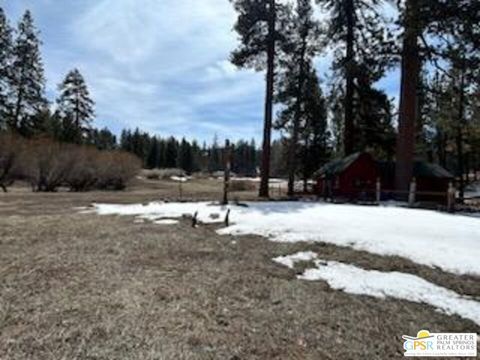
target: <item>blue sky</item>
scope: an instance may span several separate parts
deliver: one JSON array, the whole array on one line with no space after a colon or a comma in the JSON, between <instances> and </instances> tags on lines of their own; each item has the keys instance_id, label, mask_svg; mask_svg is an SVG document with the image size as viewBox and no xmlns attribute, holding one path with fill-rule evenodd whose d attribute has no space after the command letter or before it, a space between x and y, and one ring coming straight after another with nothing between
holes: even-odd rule
<instances>
[{"instance_id":1,"label":"blue sky","mask_svg":"<svg viewBox=\"0 0 480 360\"><path fill-rule=\"evenodd\" d=\"M84 74L96 104L96 126L107 126L117 133L123 128L139 128L163 136L173 135L210 141L216 132L220 139L261 138L263 117L264 75L246 70L237 70L228 61L229 55L237 43L236 35L232 30L235 14L228 0L0 0L13 25L27 8L32 11L43 42L42 52L45 65L48 96L54 99L57 85L69 70L76 67ZM398 73L394 72L379 83L392 97L397 95ZM320 75L329 68L329 59L320 57L317 61Z\"/></svg>"}]
</instances>

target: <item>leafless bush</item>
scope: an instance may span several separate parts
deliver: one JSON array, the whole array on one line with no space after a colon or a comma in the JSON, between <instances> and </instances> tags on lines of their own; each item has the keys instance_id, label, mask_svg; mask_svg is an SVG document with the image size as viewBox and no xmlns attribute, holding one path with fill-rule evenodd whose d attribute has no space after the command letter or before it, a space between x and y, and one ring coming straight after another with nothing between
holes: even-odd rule
<instances>
[{"instance_id":1,"label":"leafless bush","mask_svg":"<svg viewBox=\"0 0 480 360\"><path fill-rule=\"evenodd\" d=\"M123 190L131 179L137 175L141 168L141 161L135 156L126 152L116 151L111 151L107 152L100 152L98 158L98 164L102 165L98 169L98 176L96 185L99 189L118 190Z\"/></svg>"},{"instance_id":2,"label":"leafless bush","mask_svg":"<svg viewBox=\"0 0 480 360\"><path fill-rule=\"evenodd\" d=\"M0 188L5 192L7 192L7 187L13 184L14 180L19 176L19 159L23 150L23 141L19 138L13 135L9 134L0 134Z\"/></svg>"},{"instance_id":3,"label":"leafless bush","mask_svg":"<svg viewBox=\"0 0 480 360\"><path fill-rule=\"evenodd\" d=\"M58 143L46 138L31 140L26 143L25 149L22 153L21 162L22 173L30 182L34 191L54 192L64 183L70 172L73 168L75 164L75 146L71 145Z\"/></svg>"},{"instance_id":4,"label":"leafless bush","mask_svg":"<svg viewBox=\"0 0 480 360\"><path fill-rule=\"evenodd\" d=\"M87 191L93 189L98 182L99 172L102 165L99 160L99 156L100 152L94 148L88 147L80 147L76 146L70 150L72 154L73 165L72 168L66 176L65 181L72 191Z\"/></svg>"},{"instance_id":5,"label":"leafless bush","mask_svg":"<svg viewBox=\"0 0 480 360\"><path fill-rule=\"evenodd\" d=\"M67 186L73 191L87 191L95 188L104 189L120 190L125 188L127 184L140 170L140 162L138 158L128 153L117 151L100 151L92 147L61 143L45 138L31 140L25 140L22 153L17 159L21 169L19 173L22 177L30 182L34 191L53 192L62 186Z\"/></svg>"}]
</instances>

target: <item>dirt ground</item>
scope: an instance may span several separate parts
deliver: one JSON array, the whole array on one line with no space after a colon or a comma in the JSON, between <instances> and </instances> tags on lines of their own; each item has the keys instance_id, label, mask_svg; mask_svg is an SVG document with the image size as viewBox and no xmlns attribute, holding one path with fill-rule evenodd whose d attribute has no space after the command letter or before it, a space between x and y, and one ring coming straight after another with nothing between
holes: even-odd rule
<instances>
[{"instance_id":1,"label":"dirt ground","mask_svg":"<svg viewBox=\"0 0 480 360\"><path fill-rule=\"evenodd\" d=\"M81 214L73 208L89 205L93 202L133 203L179 198L179 183L141 180L126 192L32 194L27 188L17 187L7 194L0 194L0 359L349 359L390 359L403 357L401 335L415 335L421 328L436 332L480 332L480 328L470 321L440 313L429 306L391 299L384 300L332 290L324 281L308 282L297 280L295 272L270 261L273 257L306 250L316 251L322 258L348 262L370 269L409 272L456 291L480 299L480 282L478 278L456 276L394 257L383 257L326 244L283 244L252 236L234 237L216 235L214 227L204 225L192 230L187 220L173 226L160 226L149 223L135 224L132 217L104 216ZM182 199L219 199L222 184L211 179L182 184ZM232 195L244 200L254 198L255 192L243 192Z\"/></svg>"}]
</instances>

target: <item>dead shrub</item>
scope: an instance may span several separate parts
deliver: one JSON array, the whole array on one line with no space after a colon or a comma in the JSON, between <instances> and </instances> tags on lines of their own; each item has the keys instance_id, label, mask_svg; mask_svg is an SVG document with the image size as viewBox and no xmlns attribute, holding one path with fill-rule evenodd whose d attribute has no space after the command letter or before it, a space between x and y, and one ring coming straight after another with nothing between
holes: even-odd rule
<instances>
[{"instance_id":1,"label":"dead shrub","mask_svg":"<svg viewBox=\"0 0 480 360\"><path fill-rule=\"evenodd\" d=\"M98 181L99 172L102 165L99 160L99 151L92 147L78 147L78 146L70 150L72 153L72 157L74 161L74 165L66 176L65 181L72 191L77 191L75 192L92 190L96 185Z\"/></svg>"},{"instance_id":2,"label":"dead shrub","mask_svg":"<svg viewBox=\"0 0 480 360\"><path fill-rule=\"evenodd\" d=\"M26 142L25 151L22 152L21 163L22 173L30 182L34 191L55 192L65 181L69 173L73 168L75 164L75 156L74 145L71 145L58 143L46 138L40 138Z\"/></svg>"},{"instance_id":3,"label":"dead shrub","mask_svg":"<svg viewBox=\"0 0 480 360\"><path fill-rule=\"evenodd\" d=\"M98 162L101 166L98 170L98 177L96 187L100 189L109 190L123 190L127 186L128 182L138 174L141 168L141 161L135 156L129 153L118 151L99 152Z\"/></svg>"},{"instance_id":4,"label":"dead shrub","mask_svg":"<svg viewBox=\"0 0 480 360\"><path fill-rule=\"evenodd\" d=\"M71 191L85 191L96 189L123 190L127 184L139 171L141 167L140 160L133 155L119 151L100 151L93 147L61 143L45 138L30 140L24 140L21 154L18 158L18 163L21 170L15 173L30 182L34 191L51 192L57 191L60 186L68 186Z\"/></svg>"},{"instance_id":5,"label":"dead shrub","mask_svg":"<svg viewBox=\"0 0 480 360\"><path fill-rule=\"evenodd\" d=\"M14 181L20 176L19 159L23 150L23 142L21 138L10 134L0 134L0 188L5 192L7 192L7 187L13 184Z\"/></svg>"}]
</instances>

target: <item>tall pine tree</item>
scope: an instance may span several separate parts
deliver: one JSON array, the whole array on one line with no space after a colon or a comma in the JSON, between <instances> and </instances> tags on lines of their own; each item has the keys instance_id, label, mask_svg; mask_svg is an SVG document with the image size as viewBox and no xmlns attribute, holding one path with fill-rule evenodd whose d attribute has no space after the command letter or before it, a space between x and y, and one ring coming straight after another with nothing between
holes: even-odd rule
<instances>
[{"instance_id":1,"label":"tall pine tree","mask_svg":"<svg viewBox=\"0 0 480 360\"><path fill-rule=\"evenodd\" d=\"M343 137L344 155L348 155L356 150L355 137L355 116L357 104L355 100L359 86L357 79L361 75L370 77L372 81L378 80L383 76L385 69L391 61L391 55L394 44L392 36L385 25L380 6L383 1L357 0L316 0L329 14L327 30L327 37L329 45L333 46L335 55L334 70L342 75L344 82L344 110Z\"/></svg>"},{"instance_id":2,"label":"tall pine tree","mask_svg":"<svg viewBox=\"0 0 480 360\"><path fill-rule=\"evenodd\" d=\"M231 62L237 66L244 68L252 68L258 71L266 70L266 88L262 156L261 179L259 197L269 197L270 158L274 92L275 70L275 64L278 51L278 43L284 40L282 29L288 15L287 8L275 0L231 0L239 16L234 27L240 38L240 46L232 53Z\"/></svg>"},{"instance_id":3,"label":"tall pine tree","mask_svg":"<svg viewBox=\"0 0 480 360\"><path fill-rule=\"evenodd\" d=\"M9 24L3 9L0 6L0 130L5 129L6 125L6 120L11 111L11 104L9 100L9 94L11 74L12 36L12 30Z\"/></svg>"},{"instance_id":4,"label":"tall pine tree","mask_svg":"<svg viewBox=\"0 0 480 360\"><path fill-rule=\"evenodd\" d=\"M416 143L416 121L418 117L418 91L422 62L427 59L434 65L438 67L438 61L450 57L451 43L449 38L453 35L465 42L465 46L470 46L477 51L480 47L480 30L478 26L480 19L479 1L473 0L441 1L427 0L407 0L398 2L400 14L400 24L403 31L402 36L402 51L401 82L399 116L399 130L397 140L397 146L396 177L395 182L397 190L406 190L412 177Z\"/></svg>"},{"instance_id":5,"label":"tall pine tree","mask_svg":"<svg viewBox=\"0 0 480 360\"><path fill-rule=\"evenodd\" d=\"M11 130L27 135L31 132L31 117L45 106L46 102L44 94L45 82L43 65L40 52L41 41L39 39L39 32L36 28L30 11L26 11L18 25L17 35L13 45L12 54L11 82L10 87L11 97L13 106L11 115L7 123Z\"/></svg>"},{"instance_id":6,"label":"tall pine tree","mask_svg":"<svg viewBox=\"0 0 480 360\"><path fill-rule=\"evenodd\" d=\"M283 103L286 107L280 116L284 123L281 125L290 129L290 141L287 161L288 177L288 195L293 197L294 191L295 174L297 169L297 152L302 116L305 105L305 85L313 67L313 58L318 50L320 31L319 23L313 19L313 11L310 0L297 0L288 39L288 52L282 61L283 69L280 78L280 82L278 100Z\"/></svg>"},{"instance_id":7,"label":"tall pine tree","mask_svg":"<svg viewBox=\"0 0 480 360\"><path fill-rule=\"evenodd\" d=\"M312 176L322 165L328 161L330 154L330 148L329 144L330 136L328 129L326 101L319 83L319 80L315 70L311 70L307 77L305 88L305 99L304 112L305 120L301 129L302 139L301 149L302 169L302 174L304 187L304 191L307 191L307 182Z\"/></svg>"},{"instance_id":8,"label":"tall pine tree","mask_svg":"<svg viewBox=\"0 0 480 360\"><path fill-rule=\"evenodd\" d=\"M94 103L90 96L85 80L77 68L68 73L65 79L59 86L60 95L57 100L58 111L63 120L64 128L64 140L70 142L79 143L83 143L87 137L94 115Z\"/></svg>"}]
</instances>

